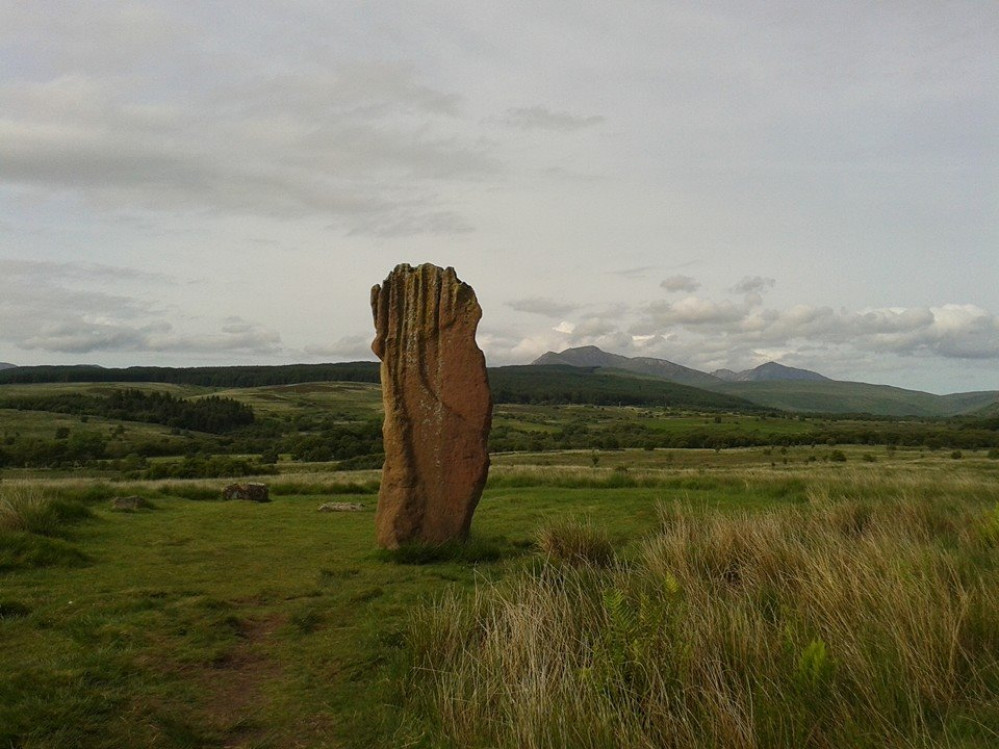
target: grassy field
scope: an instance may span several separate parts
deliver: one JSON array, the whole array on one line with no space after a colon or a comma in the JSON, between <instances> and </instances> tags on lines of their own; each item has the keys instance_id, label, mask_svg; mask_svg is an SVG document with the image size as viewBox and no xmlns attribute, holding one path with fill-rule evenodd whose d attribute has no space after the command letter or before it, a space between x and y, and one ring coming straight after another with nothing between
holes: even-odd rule
<instances>
[{"instance_id":1,"label":"grassy field","mask_svg":"<svg viewBox=\"0 0 999 749\"><path fill-rule=\"evenodd\" d=\"M235 399L252 407L255 412L265 417L282 417L294 413L331 413L346 421L380 417L382 409L381 390L379 385L367 383L336 382L274 386L262 388L238 388L217 391L212 394Z\"/></svg>"},{"instance_id":2,"label":"grassy field","mask_svg":"<svg viewBox=\"0 0 999 749\"><path fill-rule=\"evenodd\" d=\"M468 546L383 553L373 547L373 516L379 472L333 472L283 465L281 475L268 477L272 503L217 502L222 480L112 483L68 478L0 480L0 747L757 746L993 746L999 734L999 574L999 462L971 452L960 456L862 447L842 449L846 461L829 460L830 447L786 450L645 450L497 455ZM114 511L111 498L140 495L148 506L133 512ZM362 512L317 512L328 501L361 503Z\"/></svg>"}]
</instances>

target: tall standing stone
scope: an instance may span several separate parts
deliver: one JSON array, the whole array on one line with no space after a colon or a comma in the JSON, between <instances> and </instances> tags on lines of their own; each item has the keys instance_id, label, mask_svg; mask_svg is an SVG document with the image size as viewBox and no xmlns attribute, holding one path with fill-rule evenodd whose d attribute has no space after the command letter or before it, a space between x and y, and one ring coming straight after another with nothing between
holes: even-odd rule
<instances>
[{"instance_id":1,"label":"tall standing stone","mask_svg":"<svg viewBox=\"0 0 999 749\"><path fill-rule=\"evenodd\" d=\"M474 511L486 482L489 464L487 441L491 423L492 401L483 354L474 339L482 312L472 288L458 279L454 269L425 264L415 268L402 263L370 294L376 334L371 348L381 361L381 377L385 415L383 429L385 459L376 517L376 541L385 548L395 548L408 541L438 543L467 537Z\"/></svg>"}]
</instances>

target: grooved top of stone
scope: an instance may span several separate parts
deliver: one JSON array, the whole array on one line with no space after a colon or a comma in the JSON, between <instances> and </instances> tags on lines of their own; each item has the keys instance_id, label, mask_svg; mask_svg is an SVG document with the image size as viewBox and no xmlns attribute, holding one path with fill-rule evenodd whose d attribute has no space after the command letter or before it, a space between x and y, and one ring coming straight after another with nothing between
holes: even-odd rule
<instances>
[{"instance_id":1,"label":"grooved top of stone","mask_svg":"<svg viewBox=\"0 0 999 749\"><path fill-rule=\"evenodd\" d=\"M437 335L460 321L475 328L482 314L471 286L458 279L453 267L443 269L429 263L414 268L408 264L399 264L382 285L375 285L371 292L371 303L376 329L376 338L372 345L374 351L382 360L387 340L396 339L408 346L421 339Z\"/></svg>"}]
</instances>

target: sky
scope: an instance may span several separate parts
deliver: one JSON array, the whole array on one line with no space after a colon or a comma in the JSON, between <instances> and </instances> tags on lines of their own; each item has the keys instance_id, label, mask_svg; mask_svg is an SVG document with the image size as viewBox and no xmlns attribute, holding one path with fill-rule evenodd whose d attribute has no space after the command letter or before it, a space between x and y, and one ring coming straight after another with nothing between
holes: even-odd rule
<instances>
[{"instance_id":1,"label":"sky","mask_svg":"<svg viewBox=\"0 0 999 749\"><path fill-rule=\"evenodd\" d=\"M16 364L189 365L268 364L373 359L370 292L398 263L451 265L475 290L484 313L476 336L491 366L528 363L547 351L588 344L628 356L653 356L703 370L749 368L773 360L845 380L882 383L939 393L999 389L999 3L990 0L686 1L443 0L115 1L0 0L0 361Z\"/></svg>"}]
</instances>

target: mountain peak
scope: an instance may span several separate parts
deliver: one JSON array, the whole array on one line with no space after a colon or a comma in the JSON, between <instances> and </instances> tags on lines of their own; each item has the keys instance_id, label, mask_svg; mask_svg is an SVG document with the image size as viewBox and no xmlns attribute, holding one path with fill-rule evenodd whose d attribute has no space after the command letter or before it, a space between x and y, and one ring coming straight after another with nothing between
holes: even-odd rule
<instances>
[{"instance_id":1,"label":"mountain peak","mask_svg":"<svg viewBox=\"0 0 999 749\"><path fill-rule=\"evenodd\" d=\"M646 357L631 358L620 355L607 353L594 345L566 349L559 353L549 352L535 360L531 365L567 365L581 367L598 367L618 369L645 376L649 376L698 387L704 387L719 384L719 379L706 373L665 360Z\"/></svg>"},{"instance_id":2,"label":"mountain peak","mask_svg":"<svg viewBox=\"0 0 999 749\"><path fill-rule=\"evenodd\" d=\"M627 360L627 358L605 352L593 345L566 349L558 353L550 351L533 361L531 365L547 365L558 364L582 367L589 367L594 366L599 367L616 366L621 361Z\"/></svg>"},{"instance_id":3,"label":"mountain peak","mask_svg":"<svg viewBox=\"0 0 999 749\"><path fill-rule=\"evenodd\" d=\"M720 379L731 382L789 381L830 381L827 377L813 371L792 367L771 361L751 369L737 372L727 369L716 370L712 374Z\"/></svg>"}]
</instances>

